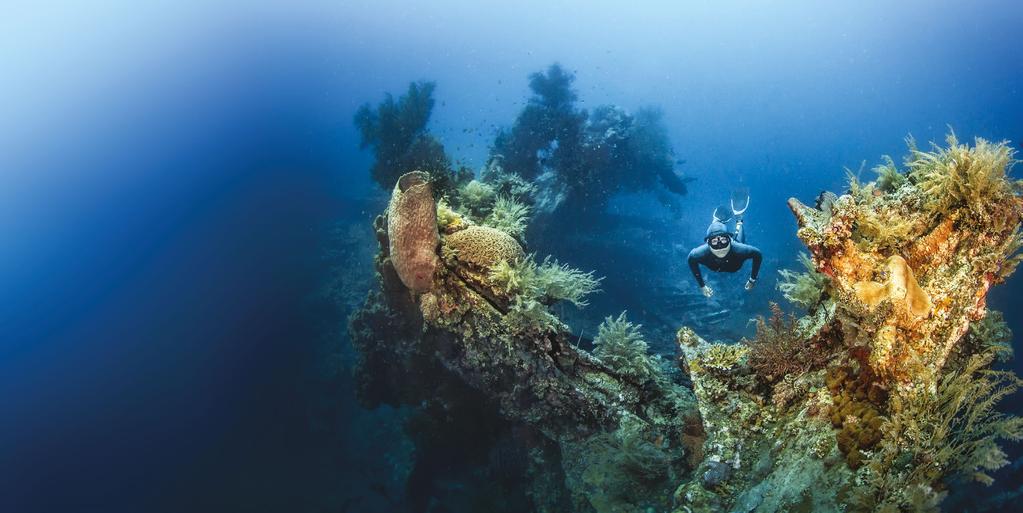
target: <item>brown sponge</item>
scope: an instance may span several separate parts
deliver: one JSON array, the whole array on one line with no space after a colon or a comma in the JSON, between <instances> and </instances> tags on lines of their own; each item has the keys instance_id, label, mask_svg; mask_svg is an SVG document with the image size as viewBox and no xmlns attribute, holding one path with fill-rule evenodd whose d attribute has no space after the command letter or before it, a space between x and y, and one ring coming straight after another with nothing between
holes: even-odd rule
<instances>
[{"instance_id":1,"label":"brown sponge","mask_svg":"<svg viewBox=\"0 0 1023 513\"><path fill-rule=\"evenodd\" d=\"M398 180L389 203L387 219L390 256L392 264L403 284L411 290L418 293L428 291L432 286L434 273L438 264L437 248L439 244L436 207L428 174L419 170L401 176Z\"/></svg>"}]
</instances>

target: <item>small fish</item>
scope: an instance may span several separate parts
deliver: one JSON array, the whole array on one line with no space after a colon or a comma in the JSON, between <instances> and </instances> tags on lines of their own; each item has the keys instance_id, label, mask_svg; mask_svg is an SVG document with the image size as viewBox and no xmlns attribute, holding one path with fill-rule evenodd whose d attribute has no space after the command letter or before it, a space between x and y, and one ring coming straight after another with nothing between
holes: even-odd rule
<instances>
[{"instance_id":1,"label":"small fish","mask_svg":"<svg viewBox=\"0 0 1023 513\"><path fill-rule=\"evenodd\" d=\"M675 161L677 165L683 165L687 163L687 159L679 159Z\"/></svg>"}]
</instances>

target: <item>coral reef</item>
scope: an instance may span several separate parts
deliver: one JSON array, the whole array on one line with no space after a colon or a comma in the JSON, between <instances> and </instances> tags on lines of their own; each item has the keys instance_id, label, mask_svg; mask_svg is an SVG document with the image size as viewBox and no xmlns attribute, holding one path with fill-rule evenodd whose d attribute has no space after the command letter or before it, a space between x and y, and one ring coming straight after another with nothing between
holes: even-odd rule
<instances>
[{"instance_id":1,"label":"coral reef","mask_svg":"<svg viewBox=\"0 0 1023 513\"><path fill-rule=\"evenodd\" d=\"M601 212L612 194L622 191L650 190L660 186L668 192L679 195L687 193L686 181L675 172L675 157L669 141L660 110L651 108L640 109L633 115L618 107L609 105L600 106L589 112L576 108L577 94L572 86L576 77L554 63L546 71L530 75L529 84L533 94L511 128L498 134L492 147L491 158L499 162L503 172L536 182L540 190L536 192L538 209L547 212L562 208L575 212Z\"/></svg>"},{"instance_id":2,"label":"coral reef","mask_svg":"<svg viewBox=\"0 0 1023 513\"><path fill-rule=\"evenodd\" d=\"M417 171L400 176L394 188L387 212L388 239L390 244L391 263L403 284L414 292L424 292L432 286L434 272L438 264L437 249L439 242L437 223L437 211L428 174Z\"/></svg>"},{"instance_id":3,"label":"coral reef","mask_svg":"<svg viewBox=\"0 0 1023 513\"><path fill-rule=\"evenodd\" d=\"M364 404L403 404L450 420L469 403L479 405L502 432L529 434L513 440L519 454L533 455L520 472L533 510L594 512L799 511L936 511L951 485L963 481L991 482L991 472L1007 462L998 442L1023 439L1023 420L997 412L997 403L1023 385L1015 375L991 367L996 358L1005 358L1010 333L999 313L986 310L988 288L1005 280L1017 265L1023 204L1018 185L1006 177L1013 153L1004 145L979 140L970 147L949 136L949 147L923 152L911 145L906 172L887 158L873 183L851 178L847 194L822 194L812 208L792 198L789 202L808 252L805 275L783 274L781 289L808 312L799 319L773 305L771 318L758 318L756 339L738 343L709 343L687 326L677 330L678 366L691 379L691 390L678 384L659 358L650 355L640 327L621 316L605 318L589 353L549 306L561 300L584 306L600 279L547 258L538 263L508 231L484 225L501 196L534 207L540 197L506 176L496 159L476 192L459 193L438 205L431 225L442 235L431 286L411 295L397 271L386 221L377 219L379 289L351 321L352 340L360 355L355 375ZM555 71L536 79L537 106L571 113L570 77ZM617 137L623 118L612 108L597 117L608 137ZM471 415L458 414L456 422L471 422Z\"/></svg>"},{"instance_id":4,"label":"coral reef","mask_svg":"<svg viewBox=\"0 0 1023 513\"><path fill-rule=\"evenodd\" d=\"M950 483L958 479L990 483L990 471L1007 463L997 441L1021 439L1023 420L996 412L997 402L1020 387L1020 380L1009 372L990 370L993 359L1004 350L1009 334L997 313L986 312L985 297L990 286L1004 280L1015 266L1022 201L1007 174L1012 152L1004 145L978 140L974 146L962 146L950 135L949 146L924 153L911 146L907 173L886 158L877 182L861 183L852 176L847 195L823 194L812 208L794 199L789 202L799 224L798 234L810 250L809 267L824 278L785 276L784 289L802 305L816 305L804 319L784 318L777 306L771 320L759 320L757 339L744 346L709 344L685 327L677 335L683 363L691 377L707 436L704 459L696 470L706 478L682 483L675 495L681 505L689 511L937 511Z\"/></svg>"},{"instance_id":5,"label":"coral reef","mask_svg":"<svg viewBox=\"0 0 1023 513\"><path fill-rule=\"evenodd\" d=\"M830 214L810 208L793 199L789 204L800 223L799 235L808 246L818 270L828 275L842 305L841 315L872 320L864 326L870 365L887 380L898 382L904 387L933 388L946 359L971 322L984 316L984 298L990 286L1004 279L1002 265L1010 261L1011 241L1015 239L1023 204L1006 175L1012 152L1005 144L995 145L979 139L973 148L960 145L949 135L950 148L927 153L912 149L910 180L891 193L852 193L835 200ZM892 237L865 229L872 217L891 218L912 226L906 233L919 235ZM936 185L943 178L968 181L951 192Z\"/></svg>"},{"instance_id":6,"label":"coral reef","mask_svg":"<svg viewBox=\"0 0 1023 513\"><path fill-rule=\"evenodd\" d=\"M354 121L361 134L361 148L372 148L376 156L371 171L372 178L383 188L389 188L403 174L415 170L427 172L436 180L449 181L453 174L450 161L440 142L427 132L426 126L435 103L433 94L436 84L432 82L414 82L409 85L407 92L396 101L389 93L383 101L374 108L367 104L362 105L355 114Z\"/></svg>"},{"instance_id":7,"label":"coral reef","mask_svg":"<svg viewBox=\"0 0 1023 513\"><path fill-rule=\"evenodd\" d=\"M442 234L438 266L432 276L432 285L420 295L409 295L395 268L395 256L387 222L378 217L376 225L380 249L376 261L381 287L352 318L350 332L359 357L355 372L360 398L369 406L382 403L443 410L469 400L484 404L509 425L536 434L523 443L527 452L545 451L549 455L529 466L529 473L542 477L559 476L559 484L534 497L534 510L565 511L554 505L567 500L583 511L633 511L639 505L667 509L676 482L690 466L685 456L695 449L697 438L683 438L683 431L699 424L690 394L663 374L659 359L649 355L634 336L630 341L631 363L647 371L644 377L576 347L576 339L548 306L562 300L585 306L585 297L598 289L600 279L546 257L540 264L507 232L474 223L442 202L430 224ZM549 454L552 443L558 457Z\"/></svg>"}]
</instances>

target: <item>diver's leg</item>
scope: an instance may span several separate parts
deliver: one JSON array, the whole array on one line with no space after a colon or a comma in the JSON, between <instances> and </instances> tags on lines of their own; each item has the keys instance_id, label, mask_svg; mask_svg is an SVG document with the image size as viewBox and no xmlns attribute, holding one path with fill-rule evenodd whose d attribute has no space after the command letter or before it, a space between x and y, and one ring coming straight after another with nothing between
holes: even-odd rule
<instances>
[{"instance_id":1,"label":"diver's leg","mask_svg":"<svg viewBox=\"0 0 1023 513\"><path fill-rule=\"evenodd\" d=\"M736 240L741 243L745 243L744 223L742 218L739 218L736 223Z\"/></svg>"}]
</instances>

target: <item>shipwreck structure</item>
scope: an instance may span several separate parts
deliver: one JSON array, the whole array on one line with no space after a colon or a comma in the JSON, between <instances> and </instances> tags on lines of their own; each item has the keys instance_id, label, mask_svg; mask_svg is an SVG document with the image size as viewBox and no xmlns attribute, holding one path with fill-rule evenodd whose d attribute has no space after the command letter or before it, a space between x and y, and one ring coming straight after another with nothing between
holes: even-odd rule
<instances>
[{"instance_id":1,"label":"shipwreck structure","mask_svg":"<svg viewBox=\"0 0 1023 513\"><path fill-rule=\"evenodd\" d=\"M460 404L477 403L514 428L510 443L529 458L524 471L533 510L594 512L671 511L935 511L955 478L990 482L987 472L1006 463L997 440L1023 438L1023 422L995 411L997 400L1016 390L1021 382L1011 373L990 370L994 359L1007 357L1008 333L998 313L986 309L988 288L1004 281L1017 265L1023 204L1019 184L1007 178L1013 155L1008 146L979 139L967 146L950 136L945 146L923 151L912 145L902 170L888 158L872 183L852 179L845 194L824 193L811 207L796 199L788 201L809 252L807 274L787 273L787 292L800 290L808 313L800 319L777 310L759 321L756 339L710 344L686 326L678 330L679 359L670 361L649 355L638 329L622 316L606 320L588 352L549 307L561 300L581 304L600 283L594 276L527 253L522 241L531 188L511 171L491 173L482 181L463 183L445 198L434 198L426 174L414 173L399 178L389 209L377 219L379 287L352 319L350 330L359 358L356 374L360 398L368 407L383 403L408 406L455 418ZM683 387L681 372L692 381Z\"/></svg>"}]
</instances>

